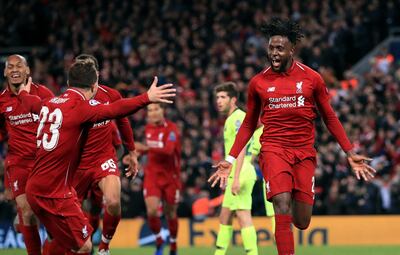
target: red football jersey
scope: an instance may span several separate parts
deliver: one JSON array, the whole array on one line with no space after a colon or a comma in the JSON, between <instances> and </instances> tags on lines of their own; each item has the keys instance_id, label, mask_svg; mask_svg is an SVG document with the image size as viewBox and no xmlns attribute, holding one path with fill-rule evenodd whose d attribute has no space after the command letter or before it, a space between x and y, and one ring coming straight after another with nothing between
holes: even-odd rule
<instances>
[{"instance_id":1,"label":"red football jersey","mask_svg":"<svg viewBox=\"0 0 400 255\"><path fill-rule=\"evenodd\" d=\"M81 156L83 143L87 140L87 133L92 124L104 120L123 117L134 112L150 102L146 93L134 98L126 99L122 99L107 105L94 100L86 100L83 94L75 89L71 88L59 97L55 97L42 103L37 97L33 97L24 92L20 94L23 101L27 103L27 107L36 112L40 109L40 123L38 129L37 142L38 150L36 155L35 164L27 182L26 191L38 196L53 198L63 198L72 196L75 192L71 185L76 170Z\"/></svg>"},{"instance_id":2,"label":"red football jersey","mask_svg":"<svg viewBox=\"0 0 400 255\"><path fill-rule=\"evenodd\" d=\"M8 134L8 149L7 158L8 164L15 164L20 162L23 160L32 160L35 158L36 148L36 134L39 118L37 114L34 114L24 107L22 103L18 98L18 96L13 93L7 88L0 94L0 112L2 120L5 124L5 128ZM44 86L35 84L32 84L30 92L31 95L35 95L42 99L50 98L54 96L52 92Z\"/></svg>"},{"instance_id":3,"label":"red football jersey","mask_svg":"<svg viewBox=\"0 0 400 255\"><path fill-rule=\"evenodd\" d=\"M87 140L84 146L79 167L81 169L90 169L97 161L99 159L101 160L108 156L113 157L115 154L115 149L113 143L115 128L111 120L104 120L104 121L93 124L91 129L89 131ZM125 117L120 119L115 120L121 138L128 150L133 150L135 149L134 145L133 134L128 118ZM122 98L119 92L116 90L100 84L94 99L102 104L109 104Z\"/></svg>"},{"instance_id":4,"label":"red football jersey","mask_svg":"<svg viewBox=\"0 0 400 255\"><path fill-rule=\"evenodd\" d=\"M161 125L146 124L145 131L146 143L149 148L147 155L147 163L145 167L145 179L154 181L161 184L167 182L171 182L180 183L180 170L181 150L180 137L177 126L172 121L167 120Z\"/></svg>"},{"instance_id":5,"label":"red football jersey","mask_svg":"<svg viewBox=\"0 0 400 255\"><path fill-rule=\"evenodd\" d=\"M329 94L325 84L321 76L316 72L307 66L296 61L295 60L288 71L284 73L278 73L273 71L270 67L253 77L249 84L247 108L246 116L239 130L234 144L230 152L230 156L237 157L243 147L247 142L256 128L259 117L261 112L261 121L264 126L263 134L260 139L262 146L261 150L270 146L274 146L296 148L313 148L315 135L314 121L317 116L317 109L318 109L327 127L331 133L339 143L344 151L352 150L352 146L341 124L331 106L329 102Z\"/></svg>"}]
</instances>

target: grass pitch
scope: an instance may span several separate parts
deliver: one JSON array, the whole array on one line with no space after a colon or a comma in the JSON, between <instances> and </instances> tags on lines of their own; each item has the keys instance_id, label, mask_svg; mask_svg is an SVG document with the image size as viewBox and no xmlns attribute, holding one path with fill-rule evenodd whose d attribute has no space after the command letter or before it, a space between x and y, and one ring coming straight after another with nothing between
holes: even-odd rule
<instances>
[{"instance_id":1,"label":"grass pitch","mask_svg":"<svg viewBox=\"0 0 400 255\"><path fill-rule=\"evenodd\" d=\"M330 246L308 247L298 246L300 247L296 247L296 254L301 255L400 255L400 246ZM144 247L146 248L128 249L112 249L111 252L112 255L154 255L154 248L150 247ZM214 248L204 247L197 247L195 248L180 248L178 252L179 255L213 255ZM25 251L21 249L0 249L0 255L26 255ZM259 255L277 255L275 247L259 247ZM231 247L226 254L233 255L246 255L242 247ZM168 247L164 251L164 255L168 255Z\"/></svg>"}]
</instances>

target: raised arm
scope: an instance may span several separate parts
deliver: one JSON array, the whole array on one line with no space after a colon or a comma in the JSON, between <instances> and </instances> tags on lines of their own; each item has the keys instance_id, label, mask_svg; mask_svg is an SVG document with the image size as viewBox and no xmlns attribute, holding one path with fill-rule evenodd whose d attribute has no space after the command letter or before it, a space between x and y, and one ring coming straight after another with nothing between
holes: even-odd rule
<instances>
[{"instance_id":1,"label":"raised arm","mask_svg":"<svg viewBox=\"0 0 400 255\"><path fill-rule=\"evenodd\" d=\"M39 114L42 106L42 101L40 97L33 95L29 94L31 88L32 82L32 78L30 77L29 76L27 84L25 86L21 86L18 96L19 101L21 102L23 106L33 113Z\"/></svg>"}]
</instances>

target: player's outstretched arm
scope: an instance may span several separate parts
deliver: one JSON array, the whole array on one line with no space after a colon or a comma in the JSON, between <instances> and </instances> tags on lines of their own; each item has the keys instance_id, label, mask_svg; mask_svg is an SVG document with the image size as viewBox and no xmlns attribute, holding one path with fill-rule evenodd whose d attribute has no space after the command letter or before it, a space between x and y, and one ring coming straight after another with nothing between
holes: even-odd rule
<instances>
[{"instance_id":1,"label":"player's outstretched arm","mask_svg":"<svg viewBox=\"0 0 400 255\"><path fill-rule=\"evenodd\" d=\"M376 172L377 171L366 163L372 160L372 159L365 156L356 154L356 153L351 150L346 153L347 154L347 158L350 165L358 180L362 178L366 181L369 181L373 179Z\"/></svg>"},{"instance_id":2,"label":"player's outstretched arm","mask_svg":"<svg viewBox=\"0 0 400 255\"><path fill-rule=\"evenodd\" d=\"M152 84L147 92L135 97L131 98L126 98L118 100L108 105L101 105L95 102L91 104L91 101L87 104L82 107L80 117L81 117L80 122L97 122L105 120L112 119L121 118L134 113L150 103L172 103L171 98L175 97L176 93L176 89L172 88L173 84L165 84L157 87L157 77L155 77Z\"/></svg>"},{"instance_id":3,"label":"player's outstretched arm","mask_svg":"<svg viewBox=\"0 0 400 255\"><path fill-rule=\"evenodd\" d=\"M224 161L220 161L217 165L212 166L212 167L217 169L215 173L208 179L208 182L211 183L211 187L214 187L219 181L220 183L220 188L222 188L226 186L227 180L232 168L232 164L225 160L222 160Z\"/></svg>"}]
</instances>

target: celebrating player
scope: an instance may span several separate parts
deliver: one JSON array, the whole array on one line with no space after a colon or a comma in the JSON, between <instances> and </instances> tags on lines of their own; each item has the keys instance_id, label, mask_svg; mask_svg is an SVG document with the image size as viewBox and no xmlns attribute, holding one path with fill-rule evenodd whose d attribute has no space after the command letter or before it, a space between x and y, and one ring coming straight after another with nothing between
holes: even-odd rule
<instances>
[{"instance_id":1,"label":"celebrating player","mask_svg":"<svg viewBox=\"0 0 400 255\"><path fill-rule=\"evenodd\" d=\"M180 168L181 152L180 137L177 126L170 121L164 118L164 110L161 104L151 104L147 106L148 123L145 128L146 144L136 143L137 150L142 153L147 153L147 163L144 170L144 192L145 202L147 210L148 224L151 230L156 236L156 250L155 255L162 255L163 240L161 234L161 221L158 212L161 200L163 203L163 210L168 222L168 226L170 234L169 243L170 241L170 255L177 255L177 246L176 239L178 230L177 207L179 200L181 186L180 177Z\"/></svg>"},{"instance_id":2,"label":"celebrating player","mask_svg":"<svg viewBox=\"0 0 400 255\"><path fill-rule=\"evenodd\" d=\"M99 255L105 255L109 254L109 244L115 232L121 217L121 194L120 173L117 166L118 164L115 149L113 143L113 134L115 127L111 120L106 120L94 124L89 131L87 139L82 151L81 160L74 179L74 185L80 202L87 198L90 191L91 211L89 215L89 221L94 229L98 227L98 221L103 199L105 207L103 222L103 228L101 242L99 246ZM134 175L138 171L137 162L137 158L135 150L132 129L129 121L126 117L115 120L123 141L129 152L130 165L128 169L130 175ZM108 104L116 101L122 98L118 91L104 85L99 85L94 99L102 104ZM99 69L97 60L93 55L81 54L75 60L87 60L92 61L98 73Z\"/></svg>"},{"instance_id":3,"label":"celebrating player","mask_svg":"<svg viewBox=\"0 0 400 255\"><path fill-rule=\"evenodd\" d=\"M256 174L254 166L252 164L252 156L251 151L253 140L251 140L246 147L242 150L238 156L237 161L233 166L234 171L231 171L224 194L224 198L219 218L220 220L220 226L217 238L215 255L225 255L232 237L232 223L233 215L236 214L239 222L244 247L248 255L257 255L258 253L256 232L251 218L252 196L251 197L256 178ZM217 107L219 112L227 116L224 126L224 141L225 153L227 154L232 146L238 130L245 116L245 112L237 107L237 103L238 93L236 85L232 82L228 82L216 86L215 91Z\"/></svg>"},{"instance_id":4,"label":"celebrating player","mask_svg":"<svg viewBox=\"0 0 400 255\"><path fill-rule=\"evenodd\" d=\"M19 226L19 230L23 235L27 251L29 255L41 254L41 244L38 230L37 221L29 204L26 199L25 188L29 173L32 169L34 163L36 148L36 133L38 125L38 116L32 113L23 107L17 96L21 87L23 87L27 81L30 74L30 69L25 58L19 55L12 55L7 58L5 66L4 73L8 84L6 89L1 93L0 100L1 117L9 137L8 144L8 153L5 161L7 181L17 205ZM52 92L42 85L31 84L30 94L38 96L42 99L49 98L53 96Z\"/></svg>"},{"instance_id":5,"label":"celebrating player","mask_svg":"<svg viewBox=\"0 0 400 255\"><path fill-rule=\"evenodd\" d=\"M300 27L294 22L274 18L263 29L269 41L267 50L270 66L251 79L248 90L247 112L231 150L225 160L218 163L216 172L209 179L213 186L220 182L221 186L225 185L233 163L256 129L258 120L261 112L261 122L265 126L260 140L262 145L259 161L267 184L267 197L274 205L276 225L275 234L276 242L279 255L289 255L294 254L294 247L293 234L291 228L292 222L298 229L305 229L309 226L314 199L314 172L316 165L316 151L313 146L315 133L314 126L314 120L318 109L328 129L338 142L346 154L350 166L358 179L362 178L367 181L373 178L375 170L366 163L371 159L355 153L353 147L329 102L329 93L321 76L310 68L293 59L296 44L303 36L300 31Z\"/></svg>"},{"instance_id":6,"label":"celebrating player","mask_svg":"<svg viewBox=\"0 0 400 255\"><path fill-rule=\"evenodd\" d=\"M40 122L37 134L37 142L38 148L34 166L29 176L26 187L28 201L35 213L55 240L67 249L67 254L89 254L92 246L90 238L92 229L82 211L72 184L79 160L83 145L87 140L87 135L92 123L114 118L120 118L132 113L151 102L161 102L172 103L168 98L175 96L175 90L170 88L171 84L156 87L157 78L155 78L148 92L131 99L121 99L109 104L104 104L92 99L98 90L98 75L92 61L76 61L71 67L68 74L68 81L69 89L59 97L55 97L42 103L39 98L28 95L24 89L19 96L27 108L34 112L40 111ZM25 90L29 90L29 83Z\"/></svg>"}]
</instances>

